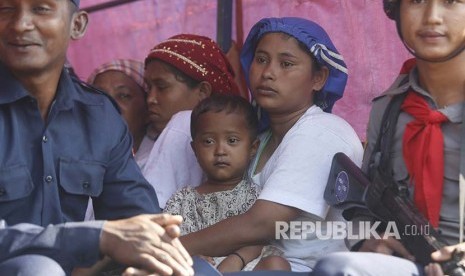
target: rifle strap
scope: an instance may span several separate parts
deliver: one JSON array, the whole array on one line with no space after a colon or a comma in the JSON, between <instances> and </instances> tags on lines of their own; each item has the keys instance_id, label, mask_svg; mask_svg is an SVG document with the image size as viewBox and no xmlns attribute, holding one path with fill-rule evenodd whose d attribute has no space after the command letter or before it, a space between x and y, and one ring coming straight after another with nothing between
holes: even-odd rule
<instances>
[{"instance_id":1,"label":"rifle strap","mask_svg":"<svg viewBox=\"0 0 465 276\"><path fill-rule=\"evenodd\" d=\"M397 122L400 112L402 104L407 94L408 93L401 93L403 94L394 95L383 113L383 117L381 122L381 126L374 149L370 158L370 162L369 175L370 179L373 180L375 171L379 168L379 171L384 172L386 177L392 177L392 165L390 159L392 141L393 141L396 129Z\"/></svg>"},{"instance_id":2,"label":"rifle strap","mask_svg":"<svg viewBox=\"0 0 465 276\"><path fill-rule=\"evenodd\" d=\"M459 187L459 232L460 230L459 239L459 243L463 243L464 221L465 196L465 177L464 179L465 171L465 106L462 104L462 119L461 126L460 159L460 164Z\"/></svg>"}]
</instances>

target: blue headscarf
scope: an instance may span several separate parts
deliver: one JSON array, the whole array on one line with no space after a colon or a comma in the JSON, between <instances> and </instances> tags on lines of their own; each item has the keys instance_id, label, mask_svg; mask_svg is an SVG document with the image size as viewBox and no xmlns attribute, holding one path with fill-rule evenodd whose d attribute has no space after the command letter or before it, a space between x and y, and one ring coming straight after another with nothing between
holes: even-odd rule
<instances>
[{"instance_id":1,"label":"blue headscarf","mask_svg":"<svg viewBox=\"0 0 465 276\"><path fill-rule=\"evenodd\" d=\"M241 62L248 83L249 85L249 72L257 44L264 34L272 32L280 32L288 34L304 44L316 60L318 64L325 66L329 69L329 75L327 80L321 91L315 94L314 102L326 112L331 112L333 106L335 102L342 97L348 77L346 64L344 63L342 55L340 55L327 34L324 29L314 22L302 18L290 17L282 18L265 18L256 23L252 28L248 35L241 52Z\"/></svg>"},{"instance_id":2,"label":"blue headscarf","mask_svg":"<svg viewBox=\"0 0 465 276\"><path fill-rule=\"evenodd\" d=\"M78 7L79 7L80 1L81 0L71 0L71 2L72 2Z\"/></svg>"}]
</instances>

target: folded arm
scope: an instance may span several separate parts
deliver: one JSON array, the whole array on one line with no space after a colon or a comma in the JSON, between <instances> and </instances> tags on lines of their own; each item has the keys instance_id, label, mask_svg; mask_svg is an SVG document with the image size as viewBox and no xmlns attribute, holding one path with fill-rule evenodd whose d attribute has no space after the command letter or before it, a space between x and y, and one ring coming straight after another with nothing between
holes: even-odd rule
<instances>
[{"instance_id":1,"label":"folded arm","mask_svg":"<svg viewBox=\"0 0 465 276\"><path fill-rule=\"evenodd\" d=\"M296 218L300 212L298 209L265 200L258 200L246 213L226 219L214 225L197 232L186 235L181 237L181 241L191 255L224 256L229 254L242 247L252 245L263 245L269 243L269 241L275 238L275 221L290 221Z\"/></svg>"}]
</instances>

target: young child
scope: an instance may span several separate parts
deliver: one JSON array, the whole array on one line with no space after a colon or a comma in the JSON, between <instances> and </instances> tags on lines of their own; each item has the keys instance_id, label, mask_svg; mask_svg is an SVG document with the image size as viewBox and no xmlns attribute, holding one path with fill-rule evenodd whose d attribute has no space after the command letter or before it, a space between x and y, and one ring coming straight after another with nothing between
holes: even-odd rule
<instances>
[{"instance_id":1,"label":"young child","mask_svg":"<svg viewBox=\"0 0 465 276\"><path fill-rule=\"evenodd\" d=\"M259 189L245 177L248 166L257 151L259 141L257 137L258 127L258 120L251 104L246 100L238 96L224 95L214 95L203 100L193 111L191 117L191 134L193 140L191 144L196 157L206 176L206 180L198 187L185 187L173 195L167 202L165 212L183 216L184 220L181 226L181 235L197 231L214 224L226 218L244 213L252 206L259 194ZM226 261L219 266L220 270L226 271L243 270L245 263L240 253L235 253L226 257ZM253 254L258 257L262 246L251 246L243 249L249 251L245 254ZM216 263L221 259L216 258ZM239 264L233 268L234 264Z\"/></svg>"}]
</instances>

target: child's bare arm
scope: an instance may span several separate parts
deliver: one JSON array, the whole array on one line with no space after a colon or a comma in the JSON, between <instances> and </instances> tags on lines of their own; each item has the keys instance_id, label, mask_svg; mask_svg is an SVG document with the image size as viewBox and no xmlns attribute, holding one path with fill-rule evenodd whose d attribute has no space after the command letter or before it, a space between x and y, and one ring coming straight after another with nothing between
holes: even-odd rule
<instances>
[{"instance_id":1,"label":"child's bare arm","mask_svg":"<svg viewBox=\"0 0 465 276\"><path fill-rule=\"evenodd\" d=\"M259 245L255 246L247 246L241 248L229 255L218 265L217 269L221 272L230 272L241 271L246 265L248 263L258 257L261 253L263 246Z\"/></svg>"}]
</instances>

